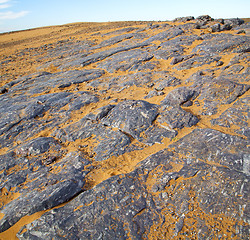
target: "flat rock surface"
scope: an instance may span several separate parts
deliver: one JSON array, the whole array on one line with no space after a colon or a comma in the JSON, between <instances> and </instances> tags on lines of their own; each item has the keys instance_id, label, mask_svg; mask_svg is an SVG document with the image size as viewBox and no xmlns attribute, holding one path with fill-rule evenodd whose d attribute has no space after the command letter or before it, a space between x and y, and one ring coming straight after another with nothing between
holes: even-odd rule
<instances>
[{"instance_id":1,"label":"flat rock surface","mask_svg":"<svg viewBox=\"0 0 250 240\"><path fill-rule=\"evenodd\" d=\"M0 62L1 66L0 93L0 239L97 239L249 239L250 186L249 109L249 24L240 19L214 19L206 14L195 19L191 16L178 18L171 22L129 22L103 23L80 23L36 29L0 35Z\"/></svg>"}]
</instances>

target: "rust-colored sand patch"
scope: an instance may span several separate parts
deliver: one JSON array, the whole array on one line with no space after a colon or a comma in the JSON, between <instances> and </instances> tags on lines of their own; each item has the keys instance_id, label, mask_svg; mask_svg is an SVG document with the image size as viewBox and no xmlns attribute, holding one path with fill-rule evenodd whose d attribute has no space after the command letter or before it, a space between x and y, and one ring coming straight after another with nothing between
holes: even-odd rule
<instances>
[{"instance_id":1,"label":"rust-colored sand patch","mask_svg":"<svg viewBox=\"0 0 250 240\"><path fill-rule=\"evenodd\" d=\"M14 189L11 189L9 192L6 188L2 188L1 191L0 197L1 201L0 204L0 208L7 204L15 199L16 199L22 194L14 192Z\"/></svg>"},{"instance_id":2,"label":"rust-colored sand patch","mask_svg":"<svg viewBox=\"0 0 250 240\"><path fill-rule=\"evenodd\" d=\"M157 143L151 146L144 145L144 149L134 151L118 156L113 156L110 158L101 162L97 162L93 163L96 167L87 177L87 181L92 187L98 184L112 176L122 174L128 173L134 170L139 163L151 155L155 153L168 147L172 143L179 140L183 137L191 132L195 128L194 126L190 128L184 128L180 130L176 138L172 139L165 138L162 140L162 144ZM172 168L177 170L182 166L178 164L176 166L173 162ZM138 143L138 145L143 145L142 143ZM136 142L137 142L137 140L133 140Z\"/></svg>"}]
</instances>

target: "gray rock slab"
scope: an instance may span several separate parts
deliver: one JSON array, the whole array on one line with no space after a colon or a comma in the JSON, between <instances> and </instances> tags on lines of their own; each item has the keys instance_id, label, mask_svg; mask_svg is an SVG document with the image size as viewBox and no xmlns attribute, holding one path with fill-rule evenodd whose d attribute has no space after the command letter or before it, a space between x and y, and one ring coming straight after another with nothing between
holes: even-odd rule
<instances>
[{"instance_id":1,"label":"gray rock slab","mask_svg":"<svg viewBox=\"0 0 250 240\"><path fill-rule=\"evenodd\" d=\"M146 43L150 43L154 41L165 41L170 40L170 39L178 36L184 33L185 32L181 29L177 27L178 28L174 28L167 30L169 31L164 31L157 34L149 38L145 41L143 42Z\"/></svg>"},{"instance_id":2,"label":"gray rock slab","mask_svg":"<svg viewBox=\"0 0 250 240\"><path fill-rule=\"evenodd\" d=\"M221 166L225 166L230 169L249 175L244 169L248 162L243 160L249 155L249 149L247 145L247 141L242 138L223 133L210 129L196 129L191 133L184 137L184 141L179 141L175 144L171 145L170 148L173 146L176 151L181 154L184 154L188 160L193 162L197 160L197 158L204 160L208 162L220 164ZM234 150L237 149L237 152Z\"/></svg>"},{"instance_id":3,"label":"gray rock slab","mask_svg":"<svg viewBox=\"0 0 250 240\"><path fill-rule=\"evenodd\" d=\"M220 235L213 227L213 222L203 220L208 218L221 223L216 229L224 229L223 221L230 217L246 223L248 217L247 192L250 184L244 172L235 170L229 163L226 167L218 157L211 158L216 155L229 156L230 164L239 158L232 153L236 146L243 149L242 155L247 153L245 147L246 141L235 138L210 129L197 129L180 141L173 144L170 149L166 149L150 156L138 165L137 169L128 174L112 177L78 196L72 201L63 207L46 213L41 218L26 226L18 234L19 239L35 238L42 239L59 238L62 234L66 237L72 239L84 238L89 239L98 239L102 237L106 239L127 239L129 235L134 239L148 238L153 234L162 239L167 234L183 234L188 224L185 219L191 219L197 222L195 226L197 231L186 233L188 237L194 237L198 231L199 239ZM237 238L248 239L248 229L245 223L240 229L236 224L233 231L237 231ZM170 162L184 165L180 170L175 170ZM230 194L232 187L240 196ZM200 146L209 142L209 148L200 148ZM213 141L219 141L221 145L215 145ZM156 220L160 224L152 227ZM146 186L146 181L151 181L151 184ZM246 206L242 210L237 206ZM164 217L170 217L167 223ZM166 231L162 229L163 224Z\"/></svg>"},{"instance_id":4,"label":"gray rock slab","mask_svg":"<svg viewBox=\"0 0 250 240\"><path fill-rule=\"evenodd\" d=\"M121 155L126 152L126 150L131 142L131 138L121 131L113 131L105 129L106 131L94 138L95 142L96 141L100 143L94 148L95 156L95 160L98 161L102 161L107 159L113 156L117 156Z\"/></svg>"},{"instance_id":5,"label":"gray rock slab","mask_svg":"<svg viewBox=\"0 0 250 240\"><path fill-rule=\"evenodd\" d=\"M127 34L126 34L115 36L106 40L103 41L99 44L93 47L91 47L91 51L92 50L104 47L110 46L120 42L124 40L132 38L134 35L133 33L129 33Z\"/></svg>"},{"instance_id":6,"label":"gray rock slab","mask_svg":"<svg viewBox=\"0 0 250 240\"><path fill-rule=\"evenodd\" d=\"M117 53L131 50L132 49L139 48L149 45L146 43L140 43L138 44L124 47L112 48L112 49L101 52L94 53L85 57L80 60L82 66L86 66L93 63L100 61Z\"/></svg>"},{"instance_id":7,"label":"gray rock slab","mask_svg":"<svg viewBox=\"0 0 250 240\"><path fill-rule=\"evenodd\" d=\"M197 99L204 101L204 109L203 114L206 114L211 115L216 113L217 112L217 108L219 105L230 104L234 102L237 98L241 96L249 89L249 85L243 84L242 84L228 80L223 77L224 78L219 78L215 79L209 83L204 84Z\"/></svg>"},{"instance_id":8,"label":"gray rock slab","mask_svg":"<svg viewBox=\"0 0 250 240\"><path fill-rule=\"evenodd\" d=\"M161 103L162 106L171 106L180 105L186 102L192 98L195 94L195 91L192 89L185 87L180 87L171 91L164 99Z\"/></svg>"},{"instance_id":9,"label":"gray rock slab","mask_svg":"<svg viewBox=\"0 0 250 240\"><path fill-rule=\"evenodd\" d=\"M249 48L249 37L245 36L233 36L235 35L220 33L222 34L219 34L213 35L212 39L203 41L200 45L196 46L192 51L194 53L201 53L205 54L210 53L216 53L232 51L237 53L238 52L247 52Z\"/></svg>"},{"instance_id":10,"label":"gray rock slab","mask_svg":"<svg viewBox=\"0 0 250 240\"><path fill-rule=\"evenodd\" d=\"M36 212L49 209L62 203L66 202L78 194L83 191L83 186L85 182L84 178L88 172L84 170L84 167L87 162L77 153L72 152L68 154L63 158L50 166L47 166L42 164L38 170L34 171L24 168L28 165L27 160L21 173L25 176L25 179L16 186L16 192L20 193L19 197L7 204L1 209L1 213L5 214L3 218L0 221L0 232L4 231L16 223L21 218L27 215L31 215ZM13 179L13 176L7 174L4 178L8 181ZM17 173L19 175L18 170Z\"/></svg>"},{"instance_id":11,"label":"gray rock slab","mask_svg":"<svg viewBox=\"0 0 250 240\"><path fill-rule=\"evenodd\" d=\"M218 63L216 62L220 61L221 57L215 54L206 54L202 55L191 55L184 57L183 58L183 59L179 64L174 67L174 69L180 70L189 69L197 67L202 67L200 66L208 65L214 63Z\"/></svg>"},{"instance_id":12,"label":"gray rock slab","mask_svg":"<svg viewBox=\"0 0 250 240\"><path fill-rule=\"evenodd\" d=\"M15 153L18 155L25 156L33 155L34 156L47 152L51 148L56 151L56 150L60 149L60 145L58 143L54 138L50 137L40 137L31 140L23 144L22 144L15 149Z\"/></svg>"},{"instance_id":13,"label":"gray rock slab","mask_svg":"<svg viewBox=\"0 0 250 240\"><path fill-rule=\"evenodd\" d=\"M234 103L232 107L229 108L225 111L217 118L214 119L210 121L213 125L218 126L224 127L230 129L232 129L235 133L240 134L247 137L249 140L250 136L249 123L248 123L250 116L250 110L249 103L250 99L249 97L246 97L239 99Z\"/></svg>"},{"instance_id":14,"label":"gray rock slab","mask_svg":"<svg viewBox=\"0 0 250 240\"><path fill-rule=\"evenodd\" d=\"M199 122L199 119L191 113L184 110L180 107L176 106L175 107L171 106L172 107L165 107L160 114L157 119L157 123L158 122L161 124L167 124L167 126L171 129L181 129L184 127L191 127L195 125Z\"/></svg>"},{"instance_id":15,"label":"gray rock slab","mask_svg":"<svg viewBox=\"0 0 250 240\"><path fill-rule=\"evenodd\" d=\"M157 106L144 101L127 100L120 103L114 107L106 117L102 119L102 123L105 125L120 129L121 131L125 132L130 135L134 138L139 140L139 139L143 138L139 135L148 128L156 118L158 114L158 110Z\"/></svg>"},{"instance_id":16,"label":"gray rock slab","mask_svg":"<svg viewBox=\"0 0 250 240\"><path fill-rule=\"evenodd\" d=\"M78 110L82 107L92 103L99 102L99 97L89 92L84 92L80 91L76 93L63 92L46 94L36 97L28 98L24 96L22 97L9 95L3 96L0 104L3 108L1 109L2 113L0 116L0 145L3 147L10 146L14 138L20 141L24 141L28 138L38 133L46 128L52 128L59 124L68 120L72 111ZM52 116L49 121L42 119L44 113L48 113ZM68 110L61 109L68 104Z\"/></svg>"},{"instance_id":17,"label":"gray rock slab","mask_svg":"<svg viewBox=\"0 0 250 240\"><path fill-rule=\"evenodd\" d=\"M106 58L105 62L101 63L98 64L98 67L104 69L109 72L112 73L120 70L121 71L127 71L125 70L133 71L138 70L140 67L142 65L153 58L153 55L147 52L142 50L136 49L137 50L132 50L124 52L118 53L108 58Z\"/></svg>"}]
</instances>

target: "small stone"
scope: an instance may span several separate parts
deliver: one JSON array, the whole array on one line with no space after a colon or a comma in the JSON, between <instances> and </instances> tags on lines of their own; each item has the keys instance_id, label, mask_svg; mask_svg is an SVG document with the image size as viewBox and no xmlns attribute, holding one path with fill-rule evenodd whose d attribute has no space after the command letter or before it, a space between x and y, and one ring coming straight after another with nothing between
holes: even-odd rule
<instances>
[{"instance_id":1,"label":"small stone","mask_svg":"<svg viewBox=\"0 0 250 240\"><path fill-rule=\"evenodd\" d=\"M185 22L190 21L196 19L192 16L189 16L185 17L179 17L174 19L173 22Z\"/></svg>"},{"instance_id":2,"label":"small stone","mask_svg":"<svg viewBox=\"0 0 250 240\"><path fill-rule=\"evenodd\" d=\"M177 236L177 235L182 229L184 225L184 217L181 217L179 221L175 224L175 236Z\"/></svg>"},{"instance_id":3,"label":"small stone","mask_svg":"<svg viewBox=\"0 0 250 240\"><path fill-rule=\"evenodd\" d=\"M184 58L182 57L174 57L170 63L172 65L174 65L184 60Z\"/></svg>"},{"instance_id":4,"label":"small stone","mask_svg":"<svg viewBox=\"0 0 250 240\"><path fill-rule=\"evenodd\" d=\"M55 157L57 156L51 156L47 157L44 161L45 166L46 165L50 165L51 163L55 162L57 158Z\"/></svg>"},{"instance_id":5,"label":"small stone","mask_svg":"<svg viewBox=\"0 0 250 240\"><path fill-rule=\"evenodd\" d=\"M218 61L216 64L216 66L221 66L225 63L222 61Z\"/></svg>"},{"instance_id":6,"label":"small stone","mask_svg":"<svg viewBox=\"0 0 250 240\"><path fill-rule=\"evenodd\" d=\"M211 21L215 20L208 15L202 15L198 17L197 16L196 20L207 21Z\"/></svg>"},{"instance_id":7,"label":"small stone","mask_svg":"<svg viewBox=\"0 0 250 240\"><path fill-rule=\"evenodd\" d=\"M236 34L246 34L246 31L244 30L239 30L239 32L238 30Z\"/></svg>"},{"instance_id":8,"label":"small stone","mask_svg":"<svg viewBox=\"0 0 250 240\"><path fill-rule=\"evenodd\" d=\"M221 26L218 22L217 24L215 24L212 26L211 27L212 32L220 32L221 30Z\"/></svg>"},{"instance_id":9,"label":"small stone","mask_svg":"<svg viewBox=\"0 0 250 240\"><path fill-rule=\"evenodd\" d=\"M225 24L221 26L221 31L230 30L232 29L232 26L228 23Z\"/></svg>"},{"instance_id":10,"label":"small stone","mask_svg":"<svg viewBox=\"0 0 250 240\"><path fill-rule=\"evenodd\" d=\"M152 82L148 84L147 87L152 88L154 85L154 83Z\"/></svg>"},{"instance_id":11,"label":"small stone","mask_svg":"<svg viewBox=\"0 0 250 240\"><path fill-rule=\"evenodd\" d=\"M8 89L4 87L3 87L1 88L0 89L0 94L2 94L8 92Z\"/></svg>"},{"instance_id":12,"label":"small stone","mask_svg":"<svg viewBox=\"0 0 250 240\"><path fill-rule=\"evenodd\" d=\"M60 89L66 88L70 86L71 86L72 83L70 82L68 83L63 84L57 87Z\"/></svg>"}]
</instances>

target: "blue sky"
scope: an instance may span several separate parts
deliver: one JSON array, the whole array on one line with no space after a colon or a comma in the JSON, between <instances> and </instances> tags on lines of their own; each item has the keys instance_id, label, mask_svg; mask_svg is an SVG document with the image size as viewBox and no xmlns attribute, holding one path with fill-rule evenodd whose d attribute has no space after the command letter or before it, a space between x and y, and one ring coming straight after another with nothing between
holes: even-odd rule
<instances>
[{"instance_id":1,"label":"blue sky","mask_svg":"<svg viewBox=\"0 0 250 240\"><path fill-rule=\"evenodd\" d=\"M56 25L75 22L99 22L114 21L137 20L144 20L148 21L153 20L171 20L177 17L184 16L198 16L204 14L208 14L214 18L249 17L250 7L250 0L174 0L89 0L0 0L0 32L26 29L43 26Z\"/></svg>"}]
</instances>

